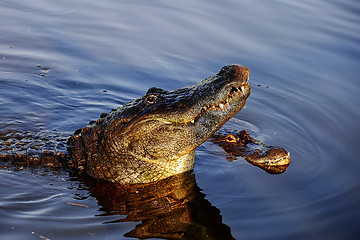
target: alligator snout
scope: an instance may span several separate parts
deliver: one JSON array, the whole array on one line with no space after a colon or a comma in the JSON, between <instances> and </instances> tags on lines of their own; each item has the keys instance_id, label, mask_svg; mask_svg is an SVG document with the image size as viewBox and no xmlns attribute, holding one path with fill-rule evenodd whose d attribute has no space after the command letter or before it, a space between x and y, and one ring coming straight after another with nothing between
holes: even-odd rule
<instances>
[{"instance_id":1,"label":"alligator snout","mask_svg":"<svg viewBox=\"0 0 360 240\"><path fill-rule=\"evenodd\" d=\"M247 67L237 64L232 64L223 67L218 74L219 76L223 76L227 78L230 82L235 81L239 82L241 84L245 83L249 79L249 75L250 71Z\"/></svg>"}]
</instances>

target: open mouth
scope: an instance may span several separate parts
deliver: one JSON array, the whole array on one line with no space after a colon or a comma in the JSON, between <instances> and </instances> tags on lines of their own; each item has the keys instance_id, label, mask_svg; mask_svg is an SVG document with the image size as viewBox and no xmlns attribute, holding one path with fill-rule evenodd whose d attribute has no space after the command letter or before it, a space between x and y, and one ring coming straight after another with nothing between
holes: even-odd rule
<instances>
[{"instance_id":1,"label":"open mouth","mask_svg":"<svg viewBox=\"0 0 360 240\"><path fill-rule=\"evenodd\" d=\"M166 104L172 108L166 107L164 110L170 109L170 111L174 110L174 113L170 112L166 113L161 112L155 119L166 124L177 125L194 125L200 122L200 124L213 128L217 128L225 123L229 119L235 115L244 105L251 91L251 87L248 81L249 79L249 69L243 66L236 64L232 64L223 67L218 74L209 77L197 84L173 91L171 91L169 98L170 104ZM178 94L179 98L176 97L176 102L173 94Z\"/></svg>"},{"instance_id":2,"label":"open mouth","mask_svg":"<svg viewBox=\"0 0 360 240\"><path fill-rule=\"evenodd\" d=\"M233 98L236 94L240 94L245 91L245 86L243 85L240 87L236 87L232 86L229 93L225 99L225 100L219 102L221 103L212 105L214 104L206 106L202 108L202 111L207 111L211 109L220 109L222 110L228 106L233 99Z\"/></svg>"},{"instance_id":3,"label":"open mouth","mask_svg":"<svg viewBox=\"0 0 360 240\"><path fill-rule=\"evenodd\" d=\"M195 124L196 121L201 117L207 113L207 112L215 110L225 111L234 100L240 99L242 94L245 94L245 92L249 86L248 82L246 80L246 82L239 86L231 86L225 98L216 103L210 104L205 106L201 108L201 110L192 120L185 123L186 124Z\"/></svg>"}]
</instances>

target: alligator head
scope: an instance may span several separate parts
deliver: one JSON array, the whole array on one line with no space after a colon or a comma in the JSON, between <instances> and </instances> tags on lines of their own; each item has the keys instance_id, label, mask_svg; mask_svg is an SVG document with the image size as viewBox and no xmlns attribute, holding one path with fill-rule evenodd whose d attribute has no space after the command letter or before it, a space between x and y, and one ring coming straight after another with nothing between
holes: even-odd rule
<instances>
[{"instance_id":1,"label":"alligator head","mask_svg":"<svg viewBox=\"0 0 360 240\"><path fill-rule=\"evenodd\" d=\"M91 176L119 183L143 183L155 181L192 169L194 162L194 153L196 148L205 141L227 121L237 113L244 105L251 91L250 85L247 81L249 76L249 69L240 65L229 65L222 68L219 73L204 80L197 84L176 90L168 91L157 88L150 88L145 95L113 111L90 126L83 129L69 140L69 153L71 158L75 158L75 162Z\"/></svg>"}]
</instances>

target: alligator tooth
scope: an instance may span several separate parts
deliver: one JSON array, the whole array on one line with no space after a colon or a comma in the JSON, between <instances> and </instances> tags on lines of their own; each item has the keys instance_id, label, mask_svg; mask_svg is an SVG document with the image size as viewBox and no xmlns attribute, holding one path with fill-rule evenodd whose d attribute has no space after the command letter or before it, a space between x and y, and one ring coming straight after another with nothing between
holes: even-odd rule
<instances>
[{"instance_id":1,"label":"alligator tooth","mask_svg":"<svg viewBox=\"0 0 360 240\"><path fill-rule=\"evenodd\" d=\"M245 91L245 87L243 86L241 86L241 91L244 92Z\"/></svg>"},{"instance_id":2,"label":"alligator tooth","mask_svg":"<svg viewBox=\"0 0 360 240\"><path fill-rule=\"evenodd\" d=\"M233 93L238 91L240 90L236 87L233 87L232 85L230 92L231 93Z\"/></svg>"},{"instance_id":3,"label":"alligator tooth","mask_svg":"<svg viewBox=\"0 0 360 240\"><path fill-rule=\"evenodd\" d=\"M229 98L226 98L226 103L230 102L229 101Z\"/></svg>"},{"instance_id":4,"label":"alligator tooth","mask_svg":"<svg viewBox=\"0 0 360 240\"><path fill-rule=\"evenodd\" d=\"M191 124L194 124L195 122L194 118L192 121L191 119Z\"/></svg>"},{"instance_id":5,"label":"alligator tooth","mask_svg":"<svg viewBox=\"0 0 360 240\"><path fill-rule=\"evenodd\" d=\"M219 106L222 110L224 107L225 106L221 103L220 102Z\"/></svg>"},{"instance_id":6,"label":"alligator tooth","mask_svg":"<svg viewBox=\"0 0 360 240\"><path fill-rule=\"evenodd\" d=\"M211 107L214 109L217 107L213 106Z\"/></svg>"}]
</instances>

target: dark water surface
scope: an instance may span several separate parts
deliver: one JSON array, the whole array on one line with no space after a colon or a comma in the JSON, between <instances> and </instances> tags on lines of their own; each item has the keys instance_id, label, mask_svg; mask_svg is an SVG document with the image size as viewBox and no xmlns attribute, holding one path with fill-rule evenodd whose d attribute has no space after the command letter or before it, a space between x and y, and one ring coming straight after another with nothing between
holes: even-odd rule
<instances>
[{"instance_id":1,"label":"dark water surface","mask_svg":"<svg viewBox=\"0 0 360 240\"><path fill-rule=\"evenodd\" d=\"M219 131L247 129L252 135L268 144L282 146L290 152L292 161L287 171L280 175L270 175L240 159L228 163L225 152L208 141L197 149L194 172L199 190L194 191L201 201L194 209L210 204L220 210L223 225L230 227L232 236L237 239L360 239L360 163L359 159L360 85L360 4L358 0L272 1L159 1L129 0L124 1L42 0L0 0L0 133L44 130L70 132L82 127L102 113L143 95L149 87L155 86L167 89L173 89L196 83L208 76L217 73L222 66L231 63L239 63L251 68L252 93L244 108ZM84 182L74 179L65 172L55 172L39 169L25 169L21 171L0 170L0 239L121 239L140 222L139 218L121 222L114 221L126 215L110 214L102 200ZM88 207L70 205L66 202L82 204Z\"/></svg>"}]
</instances>

